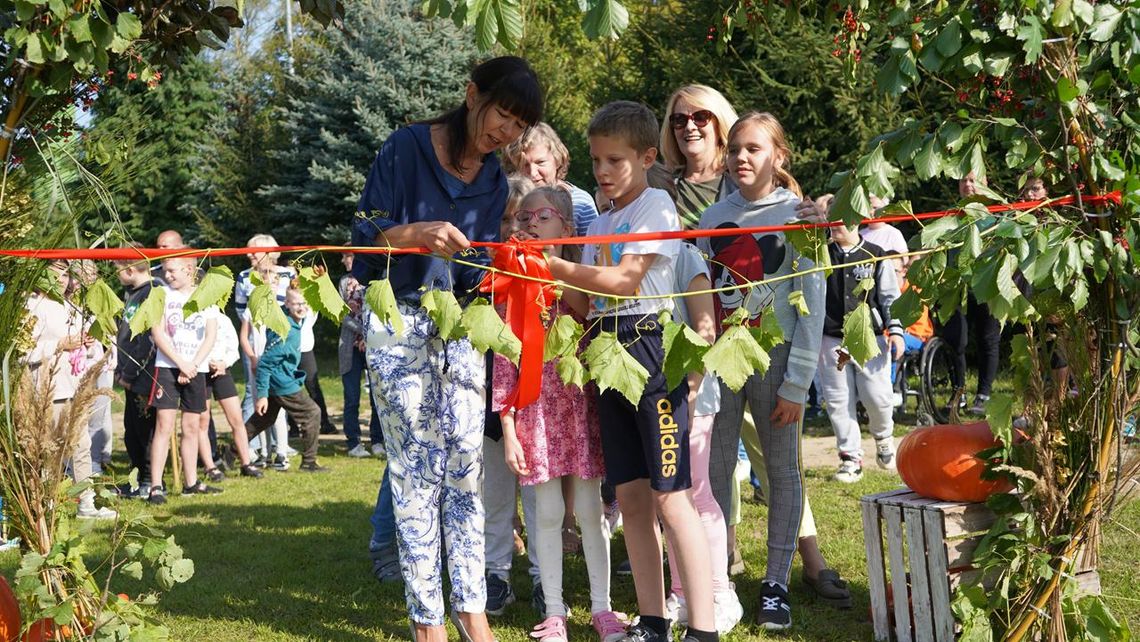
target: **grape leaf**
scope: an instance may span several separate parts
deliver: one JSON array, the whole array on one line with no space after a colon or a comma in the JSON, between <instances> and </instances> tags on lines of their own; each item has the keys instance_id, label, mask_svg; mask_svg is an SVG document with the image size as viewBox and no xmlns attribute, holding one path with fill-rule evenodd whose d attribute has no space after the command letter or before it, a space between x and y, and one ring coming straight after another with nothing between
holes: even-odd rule
<instances>
[{"instance_id":1,"label":"grape leaf","mask_svg":"<svg viewBox=\"0 0 1140 642\"><path fill-rule=\"evenodd\" d=\"M705 355L704 362L707 369L718 376L729 389L736 392L742 388L750 376L755 373L762 375L767 371L770 361L768 354L764 351L748 328L743 326L732 326L727 329Z\"/></svg>"},{"instance_id":2,"label":"grape leaf","mask_svg":"<svg viewBox=\"0 0 1140 642\"><path fill-rule=\"evenodd\" d=\"M166 289L161 287L153 287L147 297L138 307L129 322L132 339L141 333L146 331L161 322L165 309L165 303Z\"/></svg>"},{"instance_id":3,"label":"grape leaf","mask_svg":"<svg viewBox=\"0 0 1140 642\"><path fill-rule=\"evenodd\" d=\"M868 278L860 279L857 283L853 291L853 295L856 296L869 292L875 287L875 280L869 276Z\"/></svg>"},{"instance_id":4,"label":"grape leaf","mask_svg":"<svg viewBox=\"0 0 1140 642\"><path fill-rule=\"evenodd\" d=\"M509 359L517 365L521 354L521 342L504 322L493 306L483 299L477 299L462 312L462 324L473 347L480 352L493 351Z\"/></svg>"},{"instance_id":5,"label":"grape leaf","mask_svg":"<svg viewBox=\"0 0 1140 642\"><path fill-rule=\"evenodd\" d=\"M248 309L254 325L263 326L272 331L283 339L287 337L291 326L290 322L278 301L275 292L267 285L262 284L255 287L249 296Z\"/></svg>"},{"instance_id":6,"label":"grape leaf","mask_svg":"<svg viewBox=\"0 0 1140 642\"><path fill-rule=\"evenodd\" d=\"M193 292L183 307L183 313L188 316L214 306L220 309L225 307L234 288L235 281L229 268L225 266L216 266L209 269L195 288Z\"/></svg>"},{"instance_id":7,"label":"grape leaf","mask_svg":"<svg viewBox=\"0 0 1140 642\"><path fill-rule=\"evenodd\" d=\"M880 354L880 350L875 332L874 333L870 307L865 302L859 304L844 320L842 345L854 361L861 365L863 365Z\"/></svg>"},{"instance_id":8,"label":"grape leaf","mask_svg":"<svg viewBox=\"0 0 1140 642\"><path fill-rule=\"evenodd\" d=\"M548 361L560 357L573 356L577 354L578 348L583 332L582 328L570 315L560 315L546 332L544 347L544 360Z\"/></svg>"},{"instance_id":9,"label":"grape leaf","mask_svg":"<svg viewBox=\"0 0 1140 642\"><path fill-rule=\"evenodd\" d=\"M768 352L785 341L783 329L780 325L773 308L769 306L760 317L760 326L750 326L750 331L763 351Z\"/></svg>"},{"instance_id":10,"label":"grape leaf","mask_svg":"<svg viewBox=\"0 0 1140 642\"><path fill-rule=\"evenodd\" d=\"M576 356L571 355L560 357L556 366L556 372L565 384L575 386L580 388L584 387L587 381L587 373L585 368Z\"/></svg>"},{"instance_id":11,"label":"grape leaf","mask_svg":"<svg viewBox=\"0 0 1140 642\"><path fill-rule=\"evenodd\" d=\"M801 317L807 317L811 312L806 302L806 299L802 290L794 290L789 293L788 298L788 302L791 307L796 310Z\"/></svg>"},{"instance_id":12,"label":"grape leaf","mask_svg":"<svg viewBox=\"0 0 1140 642\"><path fill-rule=\"evenodd\" d=\"M902 293L891 305L891 314L893 318L899 320L904 327L907 327L918 321L922 314L924 306L923 302L916 288L912 287Z\"/></svg>"},{"instance_id":13,"label":"grape leaf","mask_svg":"<svg viewBox=\"0 0 1140 642\"><path fill-rule=\"evenodd\" d=\"M591 342L583 353L583 358L589 370L590 376L597 384L601 392L613 388L636 406L644 392L649 376L648 372L626 349L618 339L616 333L601 331Z\"/></svg>"},{"instance_id":14,"label":"grape leaf","mask_svg":"<svg viewBox=\"0 0 1140 642\"><path fill-rule=\"evenodd\" d=\"M388 324L395 335L402 335L405 328L404 321L396 302L393 290L388 279L372 280L365 292L364 301L376 315L382 323Z\"/></svg>"},{"instance_id":15,"label":"grape leaf","mask_svg":"<svg viewBox=\"0 0 1140 642\"><path fill-rule=\"evenodd\" d=\"M300 291L311 308L335 323L339 324L348 311L348 307L326 271L318 274L316 269L307 266L300 269L298 273L298 283Z\"/></svg>"},{"instance_id":16,"label":"grape leaf","mask_svg":"<svg viewBox=\"0 0 1140 642\"><path fill-rule=\"evenodd\" d=\"M679 385L690 372L704 372L703 357L711 347L706 340L684 323L670 322L664 325L663 339L664 351L663 370L666 377L667 386L671 390Z\"/></svg>"},{"instance_id":17,"label":"grape leaf","mask_svg":"<svg viewBox=\"0 0 1140 642\"><path fill-rule=\"evenodd\" d=\"M124 309L124 304L114 291L102 279L96 279L87 289L85 297L86 308L94 315L94 324L91 329L92 336L99 340L107 340L115 337L117 333L117 325L114 318Z\"/></svg>"},{"instance_id":18,"label":"grape leaf","mask_svg":"<svg viewBox=\"0 0 1140 642\"><path fill-rule=\"evenodd\" d=\"M462 311L453 293L449 290L429 290L422 295L421 304L438 327L441 339L446 340L456 340L464 337L464 331L462 323Z\"/></svg>"},{"instance_id":19,"label":"grape leaf","mask_svg":"<svg viewBox=\"0 0 1140 642\"><path fill-rule=\"evenodd\" d=\"M1002 442L1003 448L1007 453L1013 443L1012 434L1013 398L1010 394L995 393L986 401L984 406L986 419L994 436Z\"/></svg>"}]
</instances>

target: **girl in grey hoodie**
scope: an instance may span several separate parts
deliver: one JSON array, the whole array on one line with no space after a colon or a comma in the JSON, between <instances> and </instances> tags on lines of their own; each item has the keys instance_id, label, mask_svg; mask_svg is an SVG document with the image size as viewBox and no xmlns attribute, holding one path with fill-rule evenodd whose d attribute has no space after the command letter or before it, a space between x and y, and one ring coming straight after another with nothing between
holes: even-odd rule
<instances>
[{"instance_id":1,"label":"girl in grey hoodie","mask_svg":"<svg viewBox=\"0 0 1140 642\"><path fill-rule=\"evenodd\" d=\"M824 295L823 275L812 273L774 283L735 288L716 294L717 317L721 322L742 307L747 311L748 324L759 325L763 314L775 314L786 341L771 350L768 372L753 374L738 393L722 385L722 401L713 432L713 461L709 469L714 492L723 507L728 501L745 404L750 407L767 465L766 489L769 499L768 536L768 565L760 596L759 623L768 630L788 629L792 621L787 586L806 505L800 459L800 444L804 401L816 370L822 334ZM700 229L743 228L783 224L794 219L801 196L799 186L786 168L790 155L782 127L771 114L751 112L741 117L730 131L727 158L729 173L740 190L703 212ZM782 233L702 238L697 244L711 258L714 287L722 288L810 270L814 265L787 243ZM843 585L833 571L826 570L818 557L813 578L805 572L805 579L813 586L832 577L831 584ZM788 298L800 291L809 313L801 314ZM810 553L819 555L812 537Z\"/></svg>"}]
</instances>

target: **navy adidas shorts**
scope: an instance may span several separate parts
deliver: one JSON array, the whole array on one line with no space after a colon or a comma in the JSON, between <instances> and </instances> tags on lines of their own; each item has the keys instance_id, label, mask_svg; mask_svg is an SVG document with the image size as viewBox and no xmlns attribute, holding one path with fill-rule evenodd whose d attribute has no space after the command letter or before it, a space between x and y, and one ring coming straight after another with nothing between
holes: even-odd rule
<instances>
[{"instance_id":1,"label":"navy adidas shorts","mask_svg":"<svg viewBox=\"0 0 1140 642\"><path fill-rule=\"evenodd\" d=\"M655 315L628 315L600 319L593 332L616 331L618 338L628 351L650 374L644 393L636 406L615 390L609 389L599 395L597 405L600 424L607 483L616 486L639 479L649 479L652 490L664 492L685 490L691 487L689 454L688 397L687 379L674 389L668 390L662 367L664 357L663 330Z\"/></svg>"}]
</instances>

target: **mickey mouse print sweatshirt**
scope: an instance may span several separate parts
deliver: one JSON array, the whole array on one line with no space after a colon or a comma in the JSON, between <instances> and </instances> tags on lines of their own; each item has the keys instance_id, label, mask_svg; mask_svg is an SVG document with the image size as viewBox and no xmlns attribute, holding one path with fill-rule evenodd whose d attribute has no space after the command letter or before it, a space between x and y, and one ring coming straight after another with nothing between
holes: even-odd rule
<instances>
[{"instance_id":1,"label":"mickey mouse print sweatshirt","mask_svg":"<svg viewBox=\"0 0 1140 642\"><path fill-rule=\"evenodd\" d=\"M821 273L810 273L774 283L739 287L719 293L714 297L718 320L722 321L742 306L748 311L750 325L759 325L762 311L771 307L790 346L785 378L776 394L789 401L803 404L817 367L822 338L824 315L824 282ZM798 254L781 232L760 234L697 239L699 247L711 260L713 287L722 288L811 270L815 266L811 260ZM738 191L710 207L701 216L700 229L742 228L781 225L795 220L795 208L801 199L782 186L758 201L749 201ZM796 291L802 292L809 313L803 316L789 301L789 296Z\"/></svg>"}]
</instances>

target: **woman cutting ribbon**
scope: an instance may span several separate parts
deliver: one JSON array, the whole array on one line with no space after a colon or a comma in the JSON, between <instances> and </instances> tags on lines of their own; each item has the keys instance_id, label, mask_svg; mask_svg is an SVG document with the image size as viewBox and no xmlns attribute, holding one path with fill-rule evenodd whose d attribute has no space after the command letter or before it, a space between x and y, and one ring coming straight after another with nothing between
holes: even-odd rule
<instances>
[{"instance_id":1,"label":"woman cutting ribbon","mask_svg":"<svg viewBox=\"0 0 1140 642\"><path fill-rule=\"evenodd\" d=\"M441 541L447 543L452 618L462 637L483 642L493 640L485 615L486 585L484 576L483 507L480 497L485 381L484 358L466 339L446 341L419 303L422 290L452 290L461 298L476 291L482 275L477 268L459 266L442 259L469 248L472 241L496 241L508 191L507 181L494 152L517 139L529 127L542 119L543 98L536 74L521 57L498 57L474 68L462 105L436 118L395 131L386 141L373 164L353 224L353 245L429 248L435 255L360 255L352 272L364 287L375 278L389 279L405 329L400 333L370 312L366 321L366 355L374 397L385 436L400 556L409 613L416 641L446 641L440 550Z\"/></svg>"}]
</instances>

